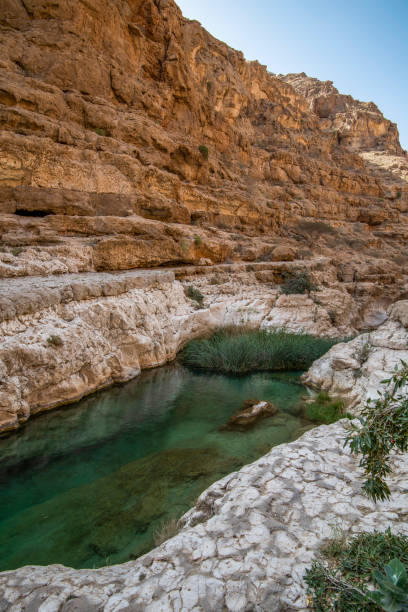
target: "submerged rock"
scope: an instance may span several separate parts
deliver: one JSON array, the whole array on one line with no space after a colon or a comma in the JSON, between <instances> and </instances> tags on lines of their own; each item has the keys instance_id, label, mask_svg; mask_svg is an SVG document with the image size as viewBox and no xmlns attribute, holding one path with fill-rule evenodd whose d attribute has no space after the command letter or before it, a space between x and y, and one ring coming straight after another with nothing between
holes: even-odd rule
<instances>
[{"instance_id":1,"label":"submerged rock","mask_svg":"<svg viewBox=\"0 0 408 612\"><path fill-rule=\"evenodd\" d=\"M226 425L226 428L231 429L239 428L240 429L245 429L252 426L260 420L274 415L278 412L278 408L270 402L256 399L244 400L241 410L230 418Z\"/></svg>"}]
</instances>

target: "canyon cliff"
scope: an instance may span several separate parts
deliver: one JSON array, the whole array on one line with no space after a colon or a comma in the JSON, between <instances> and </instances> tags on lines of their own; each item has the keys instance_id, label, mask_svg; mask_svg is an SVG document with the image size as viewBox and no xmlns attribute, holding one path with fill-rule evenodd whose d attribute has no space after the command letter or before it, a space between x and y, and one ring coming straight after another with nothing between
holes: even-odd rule
<instances>
[{"instance_id":1,"label":"canyon cliff","mask_svg":"<svg viewBox=\"0 0 408 612\"><path fill-rule=\"evenodd\" d=\"M408 155L400 145L397 127L371 102L361 102L306 74L277 75L211 36L197 21L186 20L173 0L1 0L0 23L0 433L19 428L31 415L74 401L96 390L137 376L141 370L170 362L190 338L206 334L224 325L242 325L355 339L335 346L313 365L303 379L309 386L343 396L351 412L376 393L381 382L407 354L408 338ZM0 610L100 611L133 610L299 610L311 609L303 577L314 558L338 529L350 534L389 528L407 534L406 507L407 456L392 456L391 500L374 503L361 494L362 467L343 442L348 419L329 426L316 427L292 443L278 446L255 462L211 485L178 522L179 533L143 557L125 564L79 571L61 566L25 567L0 574ZM310 292L291 295L282 292L282 283L300 276L308 280ZM53 537L44 515L47 537Z\"/></svg>"},{"instance_id":2,"label":"canyon cliff","mask_svg":"<svg viewBox=\"0 0 408 612\"><path fill-rule=\"evenodd\" d=\"M126 0L82 2L31 0L4 0L1 14L0 109L1 114L0 205L1 240L0 267L1 276L43 275L68 272L114 270L182 263L211 263L272 257L275 246L294 247L303 259L315 252L328 254L341 248L343 261L376 260L385 252L399 264L400 249L407 235L407 158L400 145L396 126L384 118L375 105L340 95L333 86L302 75L289 75L279 78L211 36L195 21L185 20L173 0Z\"/></svg>"},{"instance_id":3,"label":"canyon cliff","mask_svg":"<svg viewBox=\"0 0 408 612\"><path fill-rule=\"evenodd\" d=\"M88 1L3 0L0 22L0 277L0 408L2 429L14 428L35 412L71 401L107 384L136 375L141 369L170 361L188 338L227 322L243 320L267 327L286 327L318 334L347 335L381 324L391 303L408 295L405 246L408 233L408 157L399 144L397 128L371 103L362 103L339 93L330 81L323 83L304 74L277 76L211 36L197 21L186 20L173 0L132 0ZM321 291L311 296L279 296L279 287L285 276L307 269ZM199 311L182 289L197 283L206 300ZM146 273L135 269L171 266L172 270Z\"/></svg>"}]
</instances>

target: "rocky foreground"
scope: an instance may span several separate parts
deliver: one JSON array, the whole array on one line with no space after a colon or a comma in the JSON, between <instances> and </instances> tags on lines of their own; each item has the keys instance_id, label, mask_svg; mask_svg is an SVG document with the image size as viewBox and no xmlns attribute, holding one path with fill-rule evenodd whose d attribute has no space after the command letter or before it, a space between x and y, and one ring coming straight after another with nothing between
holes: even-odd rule
<instances>
[{"instance_id":1,"label":"rocky foreground","mask_svg":"<svg viewBox=\"0 0 408 612\"><path fill-rule=\"evenodd\" d=\"M321 546L341 530L351 533L373 529L382 530L390 526L396 532L408 534L408 515L407 492L408 456L396 457L394 461L395 474L390 480L392 499L388 502L374 504L361 494L361 479L357 461L342 446L348 421L341 421L333 425L320 427L308 432L295 442L276 447L260 459L214 484L199 497L195 506L180 521L182 528L177 535L137 561L96 570L73 570L62 566L28 567L0 574L0 609L11 612L29 611L34 612L105 612L246 611L307 611L307 602L303 575Z\"/></svg>"}]
</instances>

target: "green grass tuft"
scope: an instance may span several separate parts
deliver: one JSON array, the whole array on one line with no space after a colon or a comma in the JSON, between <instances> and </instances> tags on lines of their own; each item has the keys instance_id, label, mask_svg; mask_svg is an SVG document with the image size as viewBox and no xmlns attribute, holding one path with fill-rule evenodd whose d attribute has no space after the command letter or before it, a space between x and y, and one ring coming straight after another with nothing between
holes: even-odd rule
<instances>
[{"instance_id":1,"label":"green grass tuft","mask_svg":"<svg viewBox=\"0 0 408 612\"><path fill-rule=\"evenodd\" d=\"M281 331L271 331L252 329L236 326L219 329L212 337L193 340L189 342L182 352L180 358L182 363L189 367L240 375L253 371L297 371L309 368L312 363L328 351L338 340L323 338L317 338L308 334L298 334Z\"/></svg>"},{"instance_id":2,"label":"green grass tuft","mask_svg":"<svg viewBox=\"0 0 408 612\"><path fill-rule=\"evenodd\" d=\"M312 402L306 406L305 415L310 421L326 424L334 423L345 416L344 403L341 398L332 398L327 392L321 391Z\"/></svg>"},{"instance_id":3,"label":"green grass tuft","mask_svg":"<svg viewBox=\"0 0 408 612\"><path fill-rule=\"evenodd\" d=\"M208 147L204 145L200 145L198 148L202 156L205 160L208 160L209 156L209 151Z\"/></svg>"}]
</instances>

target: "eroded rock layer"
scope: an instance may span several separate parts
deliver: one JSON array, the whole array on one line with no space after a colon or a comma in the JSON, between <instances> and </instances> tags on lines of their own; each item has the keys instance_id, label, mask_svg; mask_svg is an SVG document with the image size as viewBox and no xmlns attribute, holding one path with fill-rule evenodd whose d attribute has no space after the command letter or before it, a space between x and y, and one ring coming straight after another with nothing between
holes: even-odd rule
<instances>
[{"instance_id":1,"label":"eroded rock layer","mask_svg":"<svg viewBox=\"0 0 408 612\"><path fill-rule=\"evenodd\" d=\"M205 263L268 258L276 247L295 248L304 260L314 253L329 254L341 249L343 259L348 261L359 251L370 262L386 252L388 260L402 264L400 249L407 237L408 188L404 169L406 162L395 126L385 119L373 104L359 103L318 82L305 88L305 79L288 79L293 86L270 73L257 62L246 62L242 54L210 36L197 22L184 19L173 0L117 0L86 2L31 0L4 0L0 16L0 147L0 275L6 276L128 269L178 263ZM382 149L386 158L364 159L357 152ZM323 120L321 106L328 106L328 118ZM388 164L390 152L398 160Z\"/></svg>"},{"instance_id":2,"label":"eroded rock layer","mask_svg":"<svg viewBox=\"0 0 408 612\"><path fill-rule=\"evenodd\" d=\"M233 324L288 330L341 338L356 334L357 330L375 328L385 319L387 305L407 292L404 276L388 273L382 288L372 280L372 269L361 266L358 281L332 259L320 257L307 261L225 264L211 267L189 266L156 270L139 270L111 273L90 273L4 279L0 281L0 431L16 428L32 414L76 400L100 388L137 376L141 369L154 367L172 360L190 338L208 333L221 326ZM300 266L305 266L316 290L304 295L286 295L280 292L284 276L295 273ZM189 297L189 287L203 297L197 301Z\"/></svg>"}]
</instances>

